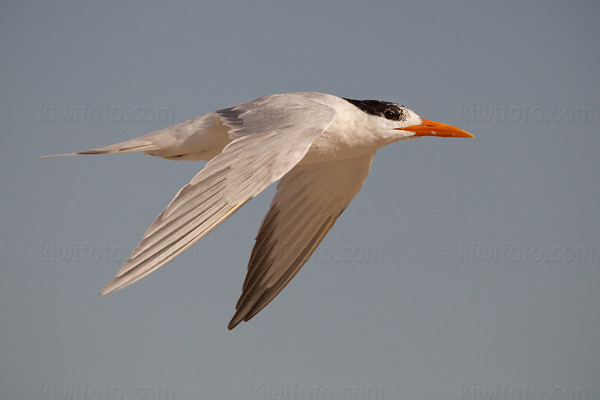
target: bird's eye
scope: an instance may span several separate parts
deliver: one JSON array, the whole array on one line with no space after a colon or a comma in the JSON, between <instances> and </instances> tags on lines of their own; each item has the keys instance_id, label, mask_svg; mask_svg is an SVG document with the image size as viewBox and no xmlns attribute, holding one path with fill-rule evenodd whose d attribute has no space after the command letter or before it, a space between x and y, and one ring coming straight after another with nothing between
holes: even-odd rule
<instances>
[{"instance_id":1,"label":"bird's eye","mask_svg":"<svg viewBox=\"0 0 600 400\"><path fill-rule=\"evenodd\" d=\"M384 116L386 119L393 120L397 120L398 118L398 114L391 110L386 110L384 114Z\"/></svg>"}]
</instances>

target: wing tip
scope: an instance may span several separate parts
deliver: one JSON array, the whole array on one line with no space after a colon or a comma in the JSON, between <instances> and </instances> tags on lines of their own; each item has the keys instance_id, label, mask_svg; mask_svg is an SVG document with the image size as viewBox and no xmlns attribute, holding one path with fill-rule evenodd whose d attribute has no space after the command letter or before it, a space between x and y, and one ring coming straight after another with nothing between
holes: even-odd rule
<instances>
[{"instance_id":1,"label":"wing tip","mask_svg":"<svg viewBox=\"0 0 600 400\"><path fill-rule=\"evenodd\" d=\"M243 316L238 312L236 312L229 323L227 327L227 328L230 332L232 330L243 321L244 321L244 316Z\"/></svg>"},{"instance_id":2,"label":"wing tip","mask_svg":"<svg viewBox=\"0 0 600 400\"><path fill-rule=\"evenodd\" d=\"M122 285L121 279L117 276L110 281L100 292L100 296L103 296L111 292L120 290L123 286Z\"/></svg>"},{"instance_id":3,"label":"wing tip","mask_svg":"<svg viewBox=\"0 0 600 400\"><path fill-rule=\"evenodd\" d=\"M102 289L99 293L100 296L103 296L113 291L115 289L110 287L112 282L110 283Z\"/></svg>"}]
</instances>

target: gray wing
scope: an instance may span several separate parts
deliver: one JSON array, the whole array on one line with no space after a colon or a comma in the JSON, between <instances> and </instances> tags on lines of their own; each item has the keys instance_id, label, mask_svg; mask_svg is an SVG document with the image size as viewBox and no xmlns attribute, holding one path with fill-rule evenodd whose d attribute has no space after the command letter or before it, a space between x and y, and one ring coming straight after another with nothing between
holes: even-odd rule
<instances>
[{"instance_id":1,"label":"gray wing","mask_svg":"<svg viewBox=\"0 0 600 400\"><path fill-rule=\"evenodd\" d=\"M181 253L203 237L232 214L247 201L279 179L302 159L312 144L329 126L338 113L332 108L315 102L299 94L269 96L214 112L221 122L230 128L229 134L233 141L225 147L222 153L212 159L175 197L144 234L143 239L112 281L102 290L101 295L123 288L149 274Z\"/></svg>"},{"instance_id":2,"label":"gray wing","mask_svg":"<svg viewBox=\"0 0 600 400\"><path fill-rule=\"evenodd\" d=\"M250 259L241 297L237 303L236 312L227 328L232 329L242 321L248 321L268 304L290 281L313 253L336 220L360 189L369 172L374 152L360 157L321 163L296 166L281 179L269 210L262 223Z\"/></svg>"}]
</instances>

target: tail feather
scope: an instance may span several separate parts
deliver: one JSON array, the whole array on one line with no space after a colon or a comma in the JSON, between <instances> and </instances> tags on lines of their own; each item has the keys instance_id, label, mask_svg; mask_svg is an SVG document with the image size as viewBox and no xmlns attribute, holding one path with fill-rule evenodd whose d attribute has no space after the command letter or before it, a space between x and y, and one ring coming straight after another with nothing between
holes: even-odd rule
<instances>
[{"instance_id":1,"label":"tail feather","mask_svg":"<svg viewBox=\"0 0 600 400\"><path fill-rule=\"evenodd\" d=\"M146 140L133 139L126 141L106 146L95 148L89 150L78 152L50 155L37 158L39 159L43 159L66 156L83 155L115 154L121 153L144 152L151 152L159 149L153 142Z\"/></svg>"},{"instance_id":2,"label":"tail feather","mask_svg":"<svg viewBox=\"0 0 600 400\"><path fill-rule=\"evenodd\" d=\"M114 154L139 152L168 159L179 160L208 160L220 153L231 140L228 135L229 128L219 122L215 113L208 113L185 122L126 141L85 151L53 155L37 158L42 159L66 156L81 155Z\"/></svg>"}]
</instances>

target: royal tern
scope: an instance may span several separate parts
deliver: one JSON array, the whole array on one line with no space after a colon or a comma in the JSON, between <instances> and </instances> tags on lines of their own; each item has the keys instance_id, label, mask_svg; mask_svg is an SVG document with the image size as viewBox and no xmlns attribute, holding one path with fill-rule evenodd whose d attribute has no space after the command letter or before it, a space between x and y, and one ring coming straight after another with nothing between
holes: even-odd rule
<instances>
[{"instance_id":1,"label":"royal tern","mask_svg":"<svg viewBox=\"0 0 600 400\"><path fill-rule=\"evenodd\" d=\"M111 282L101 291L102 295L121 289L149 274L177 256L207 234L247 202L273 183L280 180L268 211L261 224L250 258L241 296L236 305L236 311L227 328L232 329L242 321L248 321L266 306L290 281L305 263L359 190L367 176L376 150L390 143L421 136L458 137L472 138L471 134L452 126L423 119L403 105L379 100L352 100L314 91L272 95L224 108L134 139L86 151L46 157L89 154L110 154L139 152L172 160L209 161L190 182L182 188L147 230L139 244Z\"/></svg>"}]
</instances>

